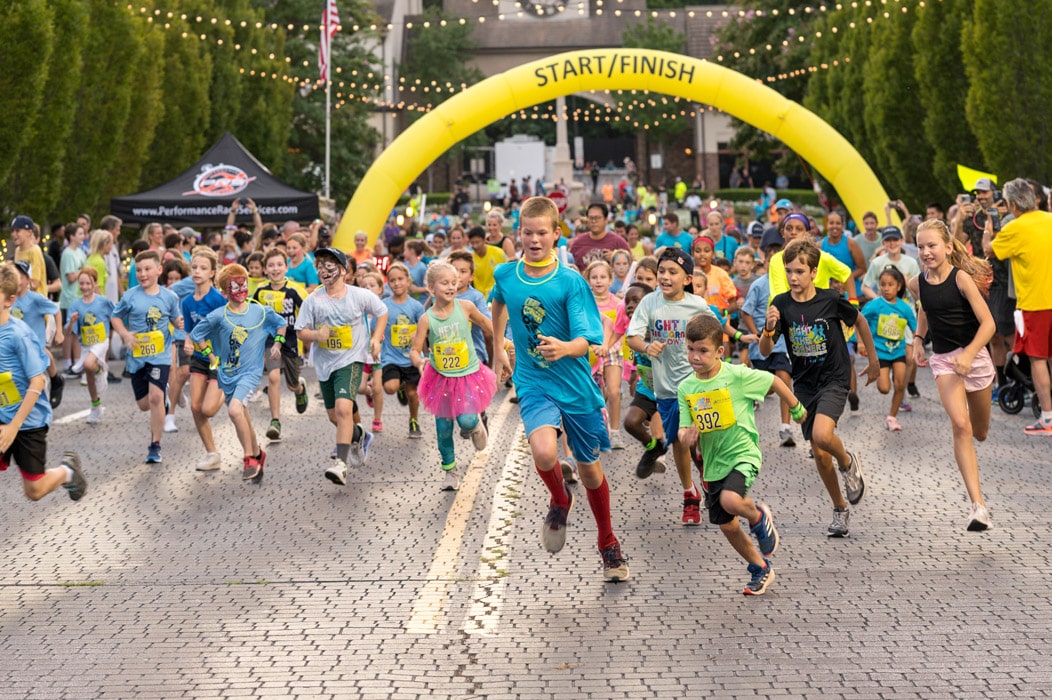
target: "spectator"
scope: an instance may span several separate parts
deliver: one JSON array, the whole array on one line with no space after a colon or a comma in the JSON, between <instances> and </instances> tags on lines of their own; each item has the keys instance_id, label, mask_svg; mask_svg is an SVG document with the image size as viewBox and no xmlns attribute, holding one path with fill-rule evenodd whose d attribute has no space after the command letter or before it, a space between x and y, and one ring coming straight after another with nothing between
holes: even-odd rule
<instances>
[{"instance_id":1,"label":"spectator","mask_svg":"<svg viewBox=\"0 0 1052 700\"><path fill-rule=\"evenodd\" d=\"M575 265L582 271L590 262L599 259L608 259L613 250L622 249L632 251L626 240L607 229L608 210L605 204L597 202L590 205L587 210L586 231L581 233L574 238L569 245L569 253L573 256Z\"/></svg>"}]
</instances>

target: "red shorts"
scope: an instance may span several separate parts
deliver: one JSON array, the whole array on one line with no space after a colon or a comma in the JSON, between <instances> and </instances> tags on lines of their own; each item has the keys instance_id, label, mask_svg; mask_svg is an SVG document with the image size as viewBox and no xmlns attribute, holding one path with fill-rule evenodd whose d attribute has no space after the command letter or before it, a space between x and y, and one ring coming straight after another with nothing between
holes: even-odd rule
<instances>
[{"instance_id":1,"label":"red shorts","mask_svg":"<svg viewBox=\"0 0 1052 700\"><path fill-rule=\"evenodd\" d=\"M1048 310L1022 311L1024 333L1021 337L1017 326L1014 352L1024 354L1032 358L1047 358L1052 357L1052 309Z\"/></svg>"}]
</instances>

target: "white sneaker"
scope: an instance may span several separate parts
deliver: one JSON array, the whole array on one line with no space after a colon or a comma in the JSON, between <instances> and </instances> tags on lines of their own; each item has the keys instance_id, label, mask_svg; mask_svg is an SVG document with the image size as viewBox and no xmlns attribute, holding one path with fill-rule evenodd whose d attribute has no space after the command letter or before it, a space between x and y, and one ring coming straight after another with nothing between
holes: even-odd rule
<instances>
[{"instance_id":1,"label":"white sneaker","mask_svg":"<svg viewBox=\"0 0 1052 700\"><path fill-rule=\"evenodd\" d=\"M92 406L89 410L89 414L86 420L87 424L95 425L99 422L105 410L104 406Z\"/></svg>"},{"instance_id":2,"label":"white sneaker","mask_svg":"<svg viewBox=\"0 0 1052 700\"><path fill-rule=\"evenodd\" d=\"M165 420L163 431L166 433L178 432L179 429L175 422L175 418L174 415L166 415Z\"/></svg>"},{"instance_id":3,"label":"white sneaker","mask_svg":"<svg viewBox=\"0 0 1052 700\"><path fill-rule=\"evenodd\" d=\"M485 450L488 442L488 432L483 422L480 419L476 427L476 428L471 431L471 439L476 450L481 451Z\"/></svg>"},{"instance_id":4,"label":"white sneaker","mask_svg":"<svg viewBox=\"0 0 1052 700\"><path fill-rule=\"evenodd\" d=\"M653 473L665 473L667 468L666 461L664 456L659 456L655 461Z\"/></svg>"},{"instance_id":5,"label":"white sneaker","mask_svg":"<svg viewBox=\"0 0 1052 700\"><path fill-rule=\"evenodd\" d=\"M460 479L455 465L454 468L449 470L444 470L444 475L442 489L444 491L455 491L459 489L460 483Z\"/></svg>"},{"instance_id":6,"label":"white sneaker","mask_svg":"<svg viewBox=\"0 0 1052 700\"><path fill-rule=\"evenodd\" d=\"M79 382L80 386L88 386L88 378L87 373L82 373L84 374L79 375ZM67 380L77 376L78 375L73 375L71 376L67 376Z\"/></svg>"},{"instance_id":7,"label":"white sneaker","mask_svg":"<svg viewBox=\"0 0 1052 700\"><path fill-rule=\"evenodd\" d=\"M991 528L992 526L988 510L985 506L974 501L971 505L969 520L967 530L972 531L984 531Z\"/></svg>"},{"instance_id":8,"label":"white sneaker","mask_svg":"<svg viewBox=\"0 0 1052 700\"><path fill-rule=\"evenodd\" d=\"M215 471L220 469L222 464L221 456L216 452L208 452L203 459L198 462L196 466L196 471Z\"/></svg>"},{"instance_id":9,"label":"white sneaker","mask_svg":"<svg viewBox=\"0 0 1052 700\"><path fill-rule=\"evenodd\" d=\"M609 439L612 450L623 450L625 447L622 437L621 431L618 429L609 430Z\"/></svg>"},{"instance_id":10,"label":"white sneaker","mask_svg":"<svg viewBox=\"0 0 1052 700\"><path fill-rule=\"evenodd\" d=\"M325 470L324 474L327 479L333 483L339 485L346 485L347 467L343 461L337 459L334 465Z\"/></svg>"}]
</instances>

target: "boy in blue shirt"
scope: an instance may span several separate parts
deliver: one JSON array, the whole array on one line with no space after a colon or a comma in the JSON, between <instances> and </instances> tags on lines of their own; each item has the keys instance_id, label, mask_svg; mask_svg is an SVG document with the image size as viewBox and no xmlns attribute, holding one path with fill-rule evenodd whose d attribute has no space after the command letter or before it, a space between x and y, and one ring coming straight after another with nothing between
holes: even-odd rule
<instances>
[{"instance_id":1,"label":"boy in blue shirt","mask_svg":"<svg viewBox=\"0 0 1052 700\"><path fill-rule=\"evenodd\" d=\"M626 581L630 570L611 525L609 488L600 461L600 452L611 449L602 413L604 398L592 380L587 357L591 345L601 345L604 337L600 314L585 279L561 264L552 250L560 235L558 210L553 201L544 197L532 197L523 204L520 215L520 234L524 253L519 261L503 264L494 271L495 285L491 296L495 338L502 338L510 323L517 359L513 373L521 412L536 468L551 494L550 508L541 530L544 549L555 554L565 545L566 521L575 497L565 484L558 458L558 434L563 429L576 461L599 532L598 547L602 557L605 580ZM493 348L493 368L499 382L506 380L511 370L507 353L500 341Z\"/></svg>"},{"instance_id":2,"label":"boy in blue shirt","mask_svg":"<svg viewBox=\"0 0 1052 700\"><path fill-rule=\"evenodd\" d=\"M128 350L126 357L126 369L131 375L133 394L140 410L149 412L151 439L146 460L147 465L161 463L160 443L165 417L165 398L172 356L170 325L182 330L183 320L178 296L169 289L159 286L158 281L161 271L161 261L157 252L149 250L136 255L136 277L139 284L126 292L114 309L111 324L114 333L121 337Z\"/></svg>"},{"instance_id":3,"label":"boy in blue shirt","mask_svg":"<svg viewBox=\"0 0 1052 700\"><path fill-rule=\"evenodd\" d=\"M47 371L51 384L49 400L53 410L61 404L64 386L64 378L59 374L53 357L48 349L47 332L47 318L51 315L55 324L55 343L62 344L64 339L58 305L42 295L29 289L32 276L30 263L22 260L13 263L19 274L19 283L17 297L10 310L11 316L24 321L36 337L48 360Z\"/></svg>"},{"instance_id":4,"label":"boy in blue shirt","mask_svg":"<svg viewBox=\"0 0 1052 700\"><path fill-rule=\"evenodd\" d=\"M63 486L73 501L80 500L86 491L87 483L76 454L70 451L64 452L59 468L46 469L47 434L52 417L52 407L42 394L45 385L44 374L48 359L33 333L26 324L11 315L11 309L18 295L19 275L14 265L0 265L0 471L5 470L12 461L20 468L25 495L34 501Z\"/></svg>"}]
</instances>

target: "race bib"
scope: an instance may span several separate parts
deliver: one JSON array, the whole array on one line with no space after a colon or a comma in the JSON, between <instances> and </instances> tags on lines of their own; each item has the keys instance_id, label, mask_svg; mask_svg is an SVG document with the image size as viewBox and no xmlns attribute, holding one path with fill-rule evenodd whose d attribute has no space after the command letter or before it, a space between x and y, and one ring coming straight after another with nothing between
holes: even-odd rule
<instances>
[{"instance_id":1,"label":"race bib","mask_svg":"<svg viewBox=\"0 0 1052 700\"><path fill-rule=\"evenodd\" d=\"M101 322L93 325L82 325L80 329L80 338L82 346L89 346L98 344L104 342L106 339L105 325Z\"/></svg>"},{"instance_id":2,"label":"race bib","mask_svg":"<svg viewBox=\"0 0 1052 700\"><path fill-rule=\"evenodd\" d=\"M624 360L629 363L634 363L635 355L635 351L628 347L627 338L622 340L622 356Z\"/></svg>"},{"instance_id":3,"label":"race bib","mask_svg":"<svg viewBox=\"0 0 1052 700\"><path fill-rule=\"evenodd\" d=\"M407 348L411 346L412 340L415 335L417 328L417 324L408 324L402 325L396 324L391 326L391 343L396 348Z\"/></svg>"},{"instance_id":4,"label":"race bib","mask_svg":"<svg viewBox=\"0 0 1052 700\"><path fill-rule=\"evenodd\" d=\"M877 335L882 338L895 341L901 340L904 336L908 323L906 319L896 315L882 314L878 316L877 329Z\"/></svg>"},{"instance_id":5,"label":"race bib","mask_svg":"<svg viewBox=\"0 0 1052 700\"><path fill-rule=\"evenodd\" d=\"M5 407L18 404L22 401L22 397L15 383L11 372L2 372L0 375L0 407Z\"/></svg>"},{"instance_id":6,"label":"race bib","mask_svg":"<svg viewBox=\"0 0 1052 700\"><path fill-rule=\"evenodd\" d=\"M135 334L137 344L133 350L133 357L139 358L159 355L163 353L164 349L164 337L162 331L150 331L152 332L140 333Z\"/></svg>"},{"instance_id":7,"label":"race bib","mask_svg":"<svg viewBox=\"0 0 1052 700\"><path fill-rule=\"evenodd\" d=\"M337 326L331 328L329 337L322 341L321 345L324 349L332 351L349 351L352 347L352 331L350 326Z\"/></svg>"},{"instance_id":8,"label":"race bib","mask_svg":"<svg viewBox=\"0 0 1052 700\"><path fill-rule=\"evenodd\" d=\"M285 292L280 290L258 290L258 296L260 301L263 305L271 308L279 314L283 313Z\"/></svg>"},{"instance_id":9,"label":"race bib","mask_svg":"<svg viewBox=\"0 0 1052 700\"><path fill-rule=\"evenodd\" d=\"M446 343L436 343L431 350L434 363L439 371L455 371L467 368L469 363L469 353L467 343L462 340Z\"/></svg>"},{"instance_id":10,"label":"race bib","mask_svg":"<svg viewBox=\"0 0 1052 700\"><path fill-rule=\"evenodd\" d=\"M722 388L687 396L694 422L701 433L706 433L724 430L734 425L736 421L730 393L728 388Z\"/></svg>"}]
</instances>

